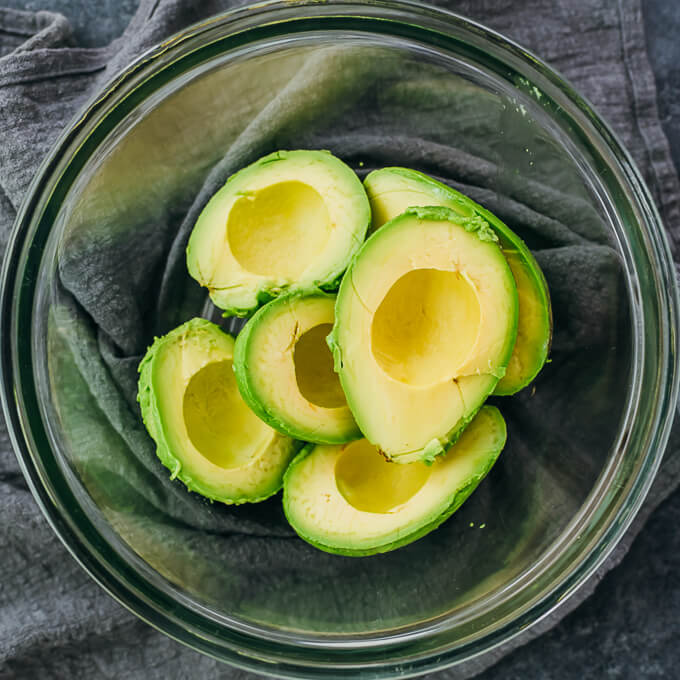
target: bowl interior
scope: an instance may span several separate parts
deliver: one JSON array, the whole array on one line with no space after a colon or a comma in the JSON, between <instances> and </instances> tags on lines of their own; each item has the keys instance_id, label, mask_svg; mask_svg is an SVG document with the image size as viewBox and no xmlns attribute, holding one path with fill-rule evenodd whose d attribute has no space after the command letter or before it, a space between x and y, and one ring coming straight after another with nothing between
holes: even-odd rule
<instances>
[{"instance_id":1,"label":"bowl interior","mask_svg":"<svg viewBox=\"0 0 680 680\"><path fill-rule=\"evenodd\" d=\"M579 133L560 121L533 82L491 67L474 51L398 34L336 23L318 30L275 29L270 35L226 42L205 41L182 62L168 61L118 105L119 115L99 122L84 163L75 171L54 213L36 286L30 335L40 416L50 438L51 451L78 504L111 553L172 601L213 623L216 636L224 626L252 627L317 640L385 636L404 630L421 631L442 620L460 622L459 641L481 634L489 624L488 613L532 580L537 569L556 552L572 549L587 505L613 478L637 396L635 386L640 360L632 291L641 285L632 262L629 232L596 154ZM508 423L508 445L486 480L454 516L429 536L389 554L357 559L324 554L296 538L284 519L279 496L261 504L234 508L206 502L169 479L142 424L136 402L137 364L151 340L193 316L208 316L235 333L241 322L221 318L185 270L184 249L195 218L210 196L236 169L278 148L328 148L363 176L373 168L395 165L417 169L446 181L496 213L533 248L553 295L554 335L551 360L533 386L512 397L494 399Z\"/></svg>"}]
</instances>

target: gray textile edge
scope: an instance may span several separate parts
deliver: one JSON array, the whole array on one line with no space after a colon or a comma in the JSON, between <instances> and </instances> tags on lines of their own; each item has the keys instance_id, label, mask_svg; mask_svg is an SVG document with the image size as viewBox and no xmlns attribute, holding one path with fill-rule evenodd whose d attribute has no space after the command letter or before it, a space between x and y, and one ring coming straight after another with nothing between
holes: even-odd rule
<instances>
[{"instance_id":1,"label":"gray textile edge","mask_svg":"<svg viewBox=\"0 0 680 680\"><path fill-rule=\"evenodd\" d=\"M656 91L652 73L647 59L640 7L638 0L619 0L618 5L625 49L623 55L629 76L638 128L646 143L649 154L649 167L652 173L652 188L675 247L676 256L680 249L680 188L677 175L670 160L667 141L659 123L656 101ZM487 654L444 672L429 677L465 678L474 676L493 664L509 652L550 629L591 594L605 574L622 560L631 544L651 513L680 483L680 456L667 456L664 462L664 474L657 477L647 500L625 537L605 563L577 593L563 603L560 608L535 626L509 642ZM0 86L20 80L24 74L35 74L34 57L29 51L36 49L53 50L68 45L70 31L63 17L45 12L31 14L0 10L0 30L11 25L17 33L29 39L8 56L4 71L11 74L7 78L0 72ZM93 72L104 70L109 59L124 40L124 36L105 49L69 49L73 73ZM158 3L143 3L128 30L128 34L139 30L156 10ZM157 24L156 31L145 45L149 46L163 37ZM61 60L59 75L68 73L68 60ZM49 78L51 74L47 71L40 77ZM15 210L15 201L7 200ZM0 200L4 190L0 186ZM658 153L651 154L651 148Z\"/></svg>"}]
</instances>

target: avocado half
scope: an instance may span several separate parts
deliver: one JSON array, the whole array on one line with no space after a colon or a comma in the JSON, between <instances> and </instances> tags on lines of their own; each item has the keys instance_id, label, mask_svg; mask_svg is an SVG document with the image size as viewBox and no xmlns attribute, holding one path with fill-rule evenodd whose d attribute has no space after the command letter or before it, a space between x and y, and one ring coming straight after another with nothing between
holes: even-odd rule
<instances>
[{"instance_id":1,"label":"avocado half","mask_svg":"<svg viewBox=\"0 0 680 680\"><path fill-rule=\"evenodd\" d=\"M411 206L446 206L463 217L472 218L477 214L488 222L497 235L502 249L514 276L519 298L517 340L504 377L499 381L494 390L494 395L512 395L533 381L546 362L550 347L552 332L552 314L548 287L544 276L537 262L529 249L519 237L497 217L464 195L424 174L410 169L393 167L373 171L365 178L364 185L371 204L372 216L372 231L376 230Z\"/></svg>"},{"instance_id":2,"label":"avocado half","mask_svg":"<svg viewBox=\"0 0 680 680\"><path fill-rule=\"evenodd\" d=\"M233 370L234 339L215 325L203 319L194 318L157 340L148 350L139 367L138 399L145 425L157 445L157 454L161 461L171 472L171 478L178 478L191 490L211 499L230 504L262 501L277 492L281 487L285 469L302 444L280 434L261 421L249 408L239 395Z\"/></svg>"},{"instance_id":3,"label":"avocado half","mask_svg":"<svg viewBox=\"0 0 680 680\"><path fill-rule=\"evenodd\" d=\"M341 446L307 445L294 460L285 475L283 500L285 513L289 522L301 538L323 551L350 556L364 556L389 551L412 542L436 528L456 511L482 481L497 459L506 442L506 425L496 407L484 406L450 450L430 465L420 462L403 465L395 465L385 460L378 449L363 439Z\"/></svg>"},{"instance_id":4,"label":"avocado half","mask_svg":"<svg viewBox=\"0 0 680 680\"><path fill-rule=\"evenodd\" d=\"M307 292L285 294L259 309L249 320L236 339L234 359L234 368L239 389L244 400L262 420L281 433L309 442L337 444L353 440L362 436L349 409L337 375L334 370L332 354L326 343L326 337L331 331L334 320L335 296L318 290Z\"/></svg>"},{"instance_id":5,"label":"avocado half","mask_svg":"<svg viewBox=\"0 0 680 680\"><path fill-rule=\"evenodd\" d=\"M208 290L213 303L228 315L245 316L264 302L287 290L302 290L314 287L333 288L363 241L370 222L370 206L361 182L349 167L326 151L296 150L276 152L262 158L231 176L227 182L209 201L196 222L187 246L187 264L190 275Z\"/></svg>"},{"instance_id":6,"label":"avocado half","mask_svg":"<svg viewBox=\"0 0 680 680\"><path fill-rule=\"evenodd\" d=\"M377 231L365 242L343 279L337 297L334 328L328 340L349 406L364 437L379 448L388 459L403 463L432 459L447 450L484 402L506 370L516 339L518 298L514 278L492 230L481 216L464 217L445 207L410 208Z\"/></svg>"}]
</instances>

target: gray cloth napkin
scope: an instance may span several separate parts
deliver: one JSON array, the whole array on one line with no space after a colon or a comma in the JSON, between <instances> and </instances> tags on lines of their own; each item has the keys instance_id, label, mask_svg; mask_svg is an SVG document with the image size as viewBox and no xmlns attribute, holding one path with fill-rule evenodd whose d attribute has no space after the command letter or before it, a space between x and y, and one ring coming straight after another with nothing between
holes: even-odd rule
<instances>
[{"instance_id":1,"label":"gray cloth napkin","mask_svg":"<svg viewBox=\"0 0 680 680\"><path fill-rule=\"evenodd\" d=\"M379 130L358 95L374 96L376 81L402 124L418 132L427 113L407 106L399 110L404 84L383 79L384 65L330 51L318 62L304 65L243 130L224 156L185 183L192 189L161 214L137 215L121 239L71 238L60 263L60 282L49 341L59 361L54 375L72 390L66 395L64 426L82 454L75 462L82 476L109 493L98 500L121 529L147 537L147 557L171 571L189 557L199 566L221 560L243 576L227 582L207 567L186 575L187 585L237 600L255 589L264 604L283 597L281 589L271 592L262 576L273 565L291 573L289 601L277 601L280 607L334 609L334 589L359 573L366 584L363 601L342 604L359 610L375 608L386 622L399 615L394 603L429 597L422 572L402 593L390 592L390 576L408 572L418 546L360 562L322 555L293 538L275 502L240 510L207 505L168 480L139 421L134 400L137 361L153 334L163 332L201 310L202 294L187 283L182 256L187 235L205 201L232 171L277 146L328 147L361 171L397 162L436 174L483 202L522 234L535 250L552 288L556 318L553 374L575 380L603 362L616 321L603 312L615 307L620 272L595 214L561 191L562 177L542 178L541 184L508 181L502 197L484 191L484 178L496 175L491 147L482 155L483 138L453 151L437 140L391 134L389 121L381 120ZM0 594L0 671L3 677L243 677L248 676L183 648L140 623L91 583L52 535L25 488L3 426L0 432L0 488L3 512ZM58 14L0 11L0 243L3 248L15 213L40 160L75 113L107 80L138 54L188 24L239 3L144 0L125 34L105 49L83 49L72 46L67 23ZM532 48L569 77L611 123L633 155L654 193L674 244L680 236L680 190L656 112L654 83L647 63L638 1L621 0L616 7L603 0L560 6L546 0L528 0L519 6L504 2L439 4L481 20ZM650 513L680 482L679 437L675 430L663 469L631 530L601 570L554 614L503 647L435 677L455 679L476 675L514 648L550 628L591 593L603 575L620 561ZM534 467L546 474L531 486L543 492L516 505L517 521L530 515L531 503L551 502L556 511L572 512L574 499L562 492L570 472L546 461ZM469 134L493 130L499 112L437 87L435 108L469 107L477 118ZM570 464L595 475L598 464L583 453L597 448L597 431L554 441ZM525 395L502 407L509 423L516 463L532 451L519 426L529 396ZM462 524L449 523L426 539L440 573ZM472 518L487 511L493 495L494 476L462 510ZM321 584L315 598L301 603L294 590L299 572ZM322 114L340 105L351 111L352 129L334 127ZM537 391L545 403L559 403L560 395L546 380ZM590 350L589 365L574 366L570 358L586 343ZM615 370L599 388L611 396L621 392ZM526 467L501 463L497 475L526 475ZM475 545L468 537L455 557L462 562ZM88 234L107 234L112 225L104 218ZM331 84L321 97L309 97L318 82ZM151 288L160 290L159 301L138 294ZM580 405L573 405L571 426L578 428ZM418 72L409 72L403 79L420 87ZM600 436L606 437L606 413L602 413ZM79 408L90 400L100 408Z\"/></svg>"}]
</instances>

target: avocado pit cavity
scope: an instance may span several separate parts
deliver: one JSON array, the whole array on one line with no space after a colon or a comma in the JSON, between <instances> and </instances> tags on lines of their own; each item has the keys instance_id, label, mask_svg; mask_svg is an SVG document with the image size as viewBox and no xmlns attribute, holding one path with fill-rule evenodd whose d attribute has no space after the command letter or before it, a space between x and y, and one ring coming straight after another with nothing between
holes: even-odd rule
<instances>
[{"instance_id":1,"label":"avocado pit cavity","mask_svg":"<svg viewBox=\"0 0 680 680\"><path fill-rule=\"evenodd\" d=\"M371 339L373 355L384 372L394 380L414 386L430 385L457 378L458 372L474 349L480 328L481 310L474 287L460 272L424 268L412 270L400 277L391 287L378 306L372 322Z\"/></svg>"},{"instance_id":2,"label":"avocado pit cavity","mask_svg":"<svg viewBox=\"0 0 680 680\"><path fill-rule=\"evenodd\" d=\"M338 490L345 500L357 510L374 513L389 513L411 499L421 488L430 476L432 468L420 462L401 465L387 461L375 446L365 439L361 439L346 446L335 464L335 479Z\"/></svg>"},{"instance_id":3,"label":"avocado pit cavity","mask_svg":"<svg viewBox=\"0 0 680 680\"><path fill-rule=\"evenodd\" d=\"M300 181L283 181L243 195L235 201L228 216L227 231L229 246L234 257L243 268L252 273L274 278L294 278L299 276L324 249L329 238L331 227L328 209L322 197L314 188Z\"/></svg>"},{"instance_id":4,"label":"avocado pit cavity","mask_svg":"<svg viewBox=\"0 0 680 680\"><path fill-rule=\"evenodd\" d=\"M299 390L303 397L313 404L325 408L338 408L346 405L346 400L338 376L334 371L332 355L326 343L326 338L332 329L332 323L325 323L314 326L303 334L295 344L293 357L297 384Z\"/></svg>"},{"instance_id":5,"label":"avocado pit cavity","mask_svg":"<svg viewBox=\"0 0 680 680\"><path fill-rule=\"evenodd\" d=\"M191 442L201 455L218 467L229 469L244 466L271 435L271 431L248 407L240 396L237 388L231 359L209 363L192 376L187 385L183 398L183 415L187 433Z\"/></svg>"}]
</instances>

